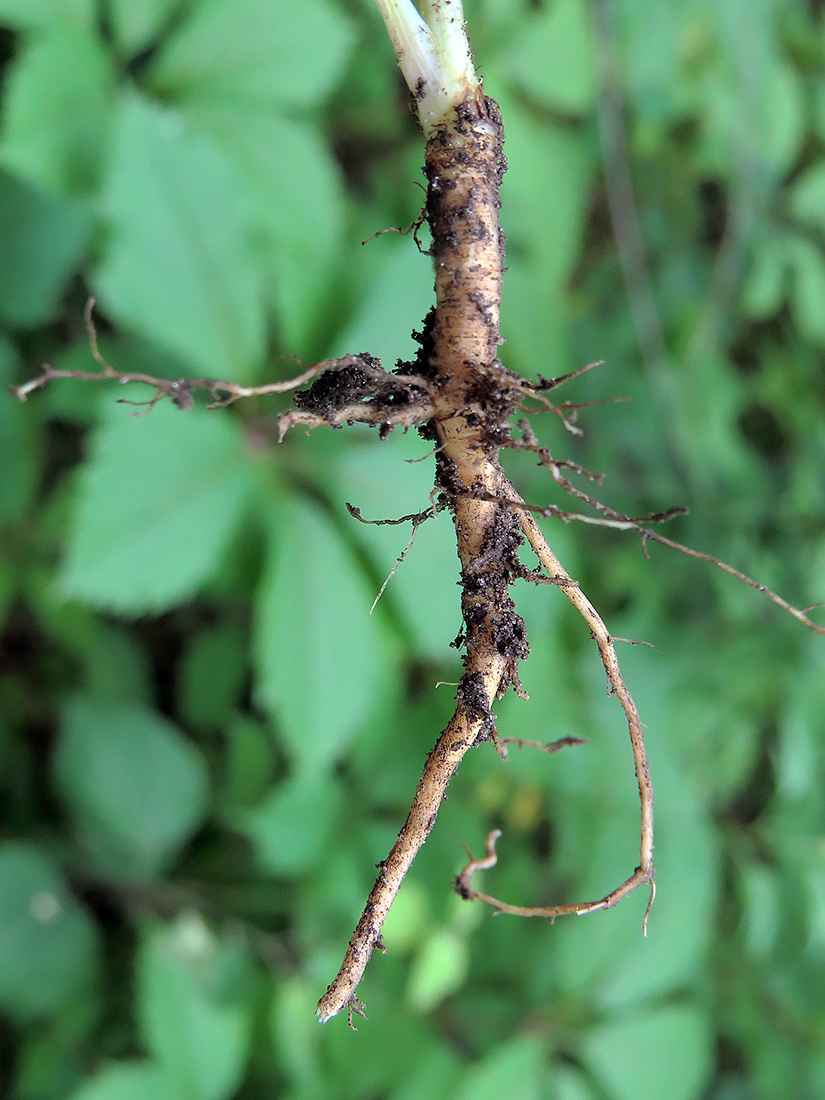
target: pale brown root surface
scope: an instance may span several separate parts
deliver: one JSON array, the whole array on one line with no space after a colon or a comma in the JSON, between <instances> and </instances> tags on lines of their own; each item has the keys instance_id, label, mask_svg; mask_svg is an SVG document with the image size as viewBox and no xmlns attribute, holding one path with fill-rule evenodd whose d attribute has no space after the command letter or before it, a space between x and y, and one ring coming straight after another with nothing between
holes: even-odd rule
<instances>
[{"instance_id":1,"label":"pale brown root surface","mask_svg":"<svg viewBox=\"0 0 825 1100\"><path fill-rule=\"evenodd\" d=\"M381 929L389 909L412 862L431 831L449 782L467 751L474 745L486 722L485 716L473 716L463 701L427 759L410 812L394 846L384 862L346 952L340 971L317 1005L317 1014L321 1022L325 1022L349 1006L374 948L380 941ZM506 660L499 658L474 671L479 672L489 707L495 697Z\"/></svg>"}]
</instances>

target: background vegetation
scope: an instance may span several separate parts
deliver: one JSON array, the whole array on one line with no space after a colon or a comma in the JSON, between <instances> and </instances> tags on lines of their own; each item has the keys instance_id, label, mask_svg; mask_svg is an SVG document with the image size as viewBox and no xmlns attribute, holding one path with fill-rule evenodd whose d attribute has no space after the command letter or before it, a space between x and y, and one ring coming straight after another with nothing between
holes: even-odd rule
<instances>
[{"instance_id":1,"label":"background vegetation","mask_svg":"<svg viewBox=\"0 0 825 1100\"><path fill-rule=\"evenodd\" d=\"M624 671L646 723L657 795L659 895L646 942L639 933L644 897L583 921L519 922L458 901L448 880L493 825L502 827L501 865L484 877L491 892L525 904L597 896L623 878L637 858L637 811L627 738L591 641L559 592L517 586L534 652L522 675L532 701L504 700L499 727L513 737L584 736L589 743L551 758L514 751L506 766L484 745L464 762L434 833L403 889L362 989L371 1022L317 1027L313 1005L333 974L375 872L404 816L425 755L449 716L458 671L456 561L448 516L427 525L370 619L369 604L408 536L401 528L363 528L345 514L346 499L371 516L397 516L425 506L433 475L418 438L323 431L274 446L274 400L213 412L158 406L144 417L115 400L149 396L136 389L57 382L22 405L0 399L0 699L0 1093L16 1100L327 1100L499 1100L736 1100L821 1097L825 1091L824 643L757 595L711 568L614 532L549 525L552 544L618 635L655 643L623 650ZM466 0L477 61L506 118L504 362L523 373L558 375L599 357L606 365L568 386L568 400L633 399L584 412L580 439L552 420L534 425L555 453L609 474L600 495L631 515L685 503L674 537L729 560L803 605L825 597L825 26L817 0ZM380 21L367 0L0 0L2 95L0 143L0 377L9 384L52 366L91 368L81 309L89 292L98 296L102 349L120 369L253 380L294 374L294 362L354 350L403 359L431 298L431 270L408 237L369 234L417 216L422 149ZM563 504L532 460L512 463L528 500Z\"/></svg>"}]
</instances>

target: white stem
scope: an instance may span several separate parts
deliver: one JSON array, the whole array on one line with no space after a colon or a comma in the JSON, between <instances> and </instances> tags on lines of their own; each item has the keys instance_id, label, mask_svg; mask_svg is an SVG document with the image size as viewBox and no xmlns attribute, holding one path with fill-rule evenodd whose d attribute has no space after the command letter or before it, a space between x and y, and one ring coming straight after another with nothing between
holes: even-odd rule
<instances>
[{"instance_id":1,"label":"white stem","mask_svg":"<svg viewBox=\"0 0 825 1100\"><path fill-rule=\"evenodd\" d=\"M403 74L416 102L418 117L428 137L450 110L479 88L465 27L461 0L419 0L422 11L418 11L411 0L375 0L386 25Z\"/></svg>"}]
</instances>

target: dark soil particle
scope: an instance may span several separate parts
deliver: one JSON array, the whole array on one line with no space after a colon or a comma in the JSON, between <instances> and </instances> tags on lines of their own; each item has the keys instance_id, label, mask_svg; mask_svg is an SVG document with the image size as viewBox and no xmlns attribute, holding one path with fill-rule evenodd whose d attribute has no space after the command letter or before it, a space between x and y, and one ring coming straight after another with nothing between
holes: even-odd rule
<instances>
[{"instance_id":1,"label":"dark soil particle","mask_svg":"<svg viewBox=\"0 0 825 1100\"><path fill-rule=\"evenodd\" d=\"M339 370L326 372L320 375L310 388L295 395L294 403L297 408L325 417L331 416L341 408L374 396L376 389L375 383L358 367L352 366ZM365 354L357 356L366 366L375 369L381 369L380 360Z\"/></svg>"},{"instance_id":2,"label":"dark soil particle","mask_svg":"<svg viewBox=\"0 0 825 1100\"><path fill-rule=\"evenodd\" d=\"M457 694L457 699L463 703L469 715L476 719L490 719L492 715L484 686L484 678L481 672L476 671L472 673L465 673L458 685Z\"/></svg>"}]
</instances>

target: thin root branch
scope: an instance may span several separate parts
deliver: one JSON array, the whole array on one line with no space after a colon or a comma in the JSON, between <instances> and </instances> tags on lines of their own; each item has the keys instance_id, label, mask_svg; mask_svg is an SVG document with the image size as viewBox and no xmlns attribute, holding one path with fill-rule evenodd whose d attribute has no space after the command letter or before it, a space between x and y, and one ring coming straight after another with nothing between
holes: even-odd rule
<instances>
[{"instance_id":1,"label":"thin root branch","mask_svg":"<svg viewBox=\"0 0 825 1100\"><path fill-rule=\"evenodd\" d=\"M383 583L370 608L369 614L371 616L378 602L401 564L412 547L418 528L423 520L413 524L412 531L408 541ZM428 518L429 514L428 512L425 518Z\"/></svg>"},{"instance_id":2,"label":"thin root branch","mask_svg":"<svg viewBox=\"0 0 825 1100\"><path fill-rule=\"evenodd\" d=\"M475 860L468 848L469 862L455 880L455 890L463 899L480 901L489 906L498 914L507 914L522 917L535 917L547 919L554 922L557 917L567 915L583 915L612 908L637 888L646 884L650 886L650 897L643 919L643 934L647 936L647 922L655 895L655 884L652 867L646 872L639 866L632 876L615 889L597 901L543 907L521 906L511 904L474 889L471 884L472 878L476 872L490 869L497 864L496 841L501 835L501 830L493 830L487 835L485 843L485 857Z\"/></svg>"},{"instance_id":3,"label":"thin root branch","mask_svg":"<svg viewBox=\"0 0 825 1100\"><path fill-rule=\"evenodd\" d=\"M23 403L32 393L58 378L79 381L117 381L120 385L141 384L151 387L155 393L144 402L120 398L121 403L151 410L158 402L167 398L179 409L190 409L193 405L193 391L206 389L212 400L209 409L223 408L243 398L266 396L290 392L325 374L356 372L374 384L372 388L373 401L354 402L325 415L308 410L294 410L279 419L279 440L291 426L302 424L310 428L323 425L336 427L346 423L361 422L389 428L397 426L410 427L433 415L431 405L424 396L430 389L429 382L416 375L390 374L382 370L377 360L365 355L351 355L338 359L323 360L290 379L256 386L245 386L233 381L205 378L164 379L144 373L117 370L101 355L93 313L96 300L89 297L84 312L84 321L91 355L101 367L101 371L57 370L45 363L40 375L18 386L11 387L11 392Z\"/></svg>"},{"instance_id":4,"label":"thin root branch","mask_svg":"<svg viewBox=\"0 0 825 1100\"><path fill-rule=\"evenodd\" d=\"M351 516L360 522L366 525L400 525L407 522L412 522L414 526L418 526L423 522L432 517L438 509L437 506L412 514L395 519L365 519L358 507L348 502L344 502L346 507Z\"/></svg>"},{"instance_id":5,"label":"thin root branch","mask_svg":"<svg viewBox=\"0 0 825 1100\"><path fill-rule=\"evenodd\" d=\"M360 243L364 246L377 238L386 234L393 233L403 236L407 236L412 235L419 252L426 255L429 254L429 250L424 248L421 243L418 235L426 219L426 209L422 207L422 210L416 218L407 229L391 226L375 232Z\"/></svg>"},{"instance_id":6,"label":"thin root branch","mask_svg":"<svg viewBox=\"0 0 825 1100\"><path fill-rule=\"evenodd\" d=\"M526 449L538 454L542 466L549 471L558 485L566 492L602 513L599 517L565 511L555 506L541 507L515 501L502 501L511 507L534 513L544 518L555 517L566 523L571 521L623 530L633 530L641 536L643 551L647 557L646 540L655 541L689 556L709 563L760 592L815 633L825 636L825 627L815 624L805 612L823 605L815 604L803 609L797 608L768 587L714 556L688 547L649 529L647 523L662 523L678 516L687 514L687 508L676 507L645 517L633 517L622 515L600 501L576 488L560 471L565 464L553 459L548 449L540 445L528 423L522 420L519 424L523 434L522 440L511 440L509 445L515 449Z\"/></svg>"},{"instance_id":7,"label":"thin root branch","mask_svg":"<svg viewBox=\"0 0 825 1100\"><path fill-rule=\"evenodd\" d=\"M353 1014L356 1014L368 1022L368 1018L365 1011L365 1004L353 996L347 1006L348 1016L348 1026L353 1032L358 1030L353 1023Z\"/></svg>"},{"instance_id":8,"label":"thin root branch","mask_svg":"<svg viewBox=\"0 0 825 1100\"><path fill-rule=\"evenodd\" d=\"M825 627L817 625L808 618L804 611L797 608L766 586L717 558L704 552L698 551L669 539L653 531L644 529L635 523L628 526L642 536L643 542L648 539L662 544L689 556L712 564L731 576L762 593L775 604L790 614L809 629L818 634L825 635ZM823 606L816 603L813 607Z\"/></svg>"},{"instance_id":9,"label":"thin root branch","mask_svg":"<svg viewBox=\"0 0 825 1100\"><path fill-rule=\"evenodd\" d=\"M537 375L537 381L533 387L535 391L547 392L567 382L579 377L593 369L598 367L604 365L604 360L599 360L590 363L567 374L549 379L545 378L541 374Z\"/></svg>"},{"instance_id":10,"label":"thin root branch","mask_svg":"<svg viewBox=\"0 0 825 1100\"><path fill-rule=\"evenodd\" d=\"M566 736L551 742L547 743L519 738L503 738L500 742L502 745L515 744L520 750L526 747L532 747L548 754L554 754L566 747L587 744L586 740L573 736Z\"/></svg>"},{"instance_id":11,"label":"thin root branch","mask_svg":"<svg viewBox=\"0 0 825 1100\"><path fill-rule=\"evenodd\" d=\"M640 833L640 861L635 873L620 886L598 902L577 906L563 907L543 913L526 911L524 915L560 915L568 912L583 913L611 907L637 887L645 883L653 884L655 875L653 860L653 793L641 722L636 705L623 679L613 641L602 619L579 587L570 585L560 588L583 618L597 644L611 692L618 698L626 719L631 742L640 801L641 826ZM519 513L521 529L546 572L552 576L567 576L566 571L550 547L532 515L523 509ZM516 500L520 499L512 486L508 485L508 497L511 493Z\"/></svg>"},{"instance_id":12,"label":"thin root branch","mask_svg":"<svg viewBox=\"0 0 825 1100\"><path fill-rule=\"evenodd\" d=\"M507 672L507 659L499 654L491 654L479 651L468 660L463 682L472 683L477 690L472 704L459 693L457 706L453 717L427 758L409 814L389 854L382 863L377 878L349 944L341 968L316 1007L320 1023L326 1022L351 1004L372 953L378 943L385 918L409 868L433 827L449 782L465 754L487 730L491 705Z\"/></svg>"},{"instance_id":13,"label":"thin root branch","mask_svg":"<svg viewBox=\"0 0 825 1100\"><path fill-rule=\"evenodd\" d=\"M434 409L427 400L412 401L405 405L389 409L383 403L375 405L359 402L330 410L327 414L320 414L307 410L291 410L280 417L278 421L278 439L280 443L289 430L298 426L303 426L309 431L319 427L340 427L361 423L373 426L387 431L395 427L400 427L406 430L430 418Z\"/></svg>"}]
</instances>

